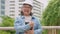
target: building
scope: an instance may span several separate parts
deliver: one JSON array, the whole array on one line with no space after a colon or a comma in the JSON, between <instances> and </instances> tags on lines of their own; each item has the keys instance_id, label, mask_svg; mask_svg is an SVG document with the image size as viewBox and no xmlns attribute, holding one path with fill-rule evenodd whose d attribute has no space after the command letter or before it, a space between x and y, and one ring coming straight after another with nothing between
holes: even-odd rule
<instances>
[{"instance_id":1,"label":"building","mask_svg":"<svg viewBox=\"0 0 60 34\"><path fill-rule=\"evenodd\" d=\"M14 18L20 14L21 8L22 5L25 0L6 0L5 3L5 15L7 15L13 18ZM34 0L33 3L34 4L32 12L35 13L33 15L38 17L41 18L43 6L43 3L42 3L38 1Z\"/></svg>"},{"instance_id":2,"label":"building","mask_svg":"<svg viewBox=\"0 0 60 34\"><path fill-rule=\"evenodd\" d=\"M36 0L34 0L33 5L34 3L33 10L34 16L35 16L41 19L43 7L43 3L40 2Z\"/></svg>"},{"instance_id":3,"label":"building","mask_svg":"<svg viewBox=\"0 0 60 34\"><path fill-rule=\"evenodd\" d=\"M6 0L5 3L5 15L9 16L13 18L14 18L16 14L14 13L18 12L14 9L16 9L16 4L15 0Z\"/></svg>"},{"instance_id":4,"label":"building","mask_svg":"<svg viewBox=\"0 0 60 34\"><path fill-rule=\"evenodd\" d=\"M5 0L0 0L0 16L4 16L5 14Z\"/></svg>"}]
</instances>

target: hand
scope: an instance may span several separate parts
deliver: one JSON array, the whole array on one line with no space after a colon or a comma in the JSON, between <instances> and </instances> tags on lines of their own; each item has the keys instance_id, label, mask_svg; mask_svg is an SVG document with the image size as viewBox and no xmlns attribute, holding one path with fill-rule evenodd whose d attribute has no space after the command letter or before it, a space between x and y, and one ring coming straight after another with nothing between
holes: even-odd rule
<instances>
[{"instance_id":1,"label":"hand","mask_svg":"<svg viewBox=\"0 0 60 34\"><path fill-rule=\"evenodd\" d=\"M34 30L29 30L30 33L28 34L34 34Z\"/></svg>"},{"instance_id":2,"label":"hand","mask_svg":"<svg viewBox=\"0 0 60 34\"><path fill-rule=\"evenodd\" d=\"M29 30L24 33L25 34L34 34L34 30Z\"/></svg>"},{"instance_id":3,"label":"hand","mask_svg":"<svg viewBox=\"0 0 60 34\"><path fill-rule=\"evenodd\" d=\"M34 25L34 23L32 21L29 23L30 27L33 27Z\"/></svg>"}]
</instances>

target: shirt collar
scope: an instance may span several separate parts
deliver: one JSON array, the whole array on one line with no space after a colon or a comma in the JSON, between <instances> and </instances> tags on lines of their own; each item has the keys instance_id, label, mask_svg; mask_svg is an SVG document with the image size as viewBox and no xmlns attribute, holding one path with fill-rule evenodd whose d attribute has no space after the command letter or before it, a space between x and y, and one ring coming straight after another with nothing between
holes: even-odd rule
<instances>
[{"instance_id":1,"label":"shirt collar","mask_svg":"<svg viewBox=\"0 0 60 34\"><path fill-rule=\"evenodd\" d=\"M26 19L24 18L26 17L22 16L21 15L22 19ZM33 17L32 15L32 19L35 19L34 15Z\"/></svg>"}]
</instances>

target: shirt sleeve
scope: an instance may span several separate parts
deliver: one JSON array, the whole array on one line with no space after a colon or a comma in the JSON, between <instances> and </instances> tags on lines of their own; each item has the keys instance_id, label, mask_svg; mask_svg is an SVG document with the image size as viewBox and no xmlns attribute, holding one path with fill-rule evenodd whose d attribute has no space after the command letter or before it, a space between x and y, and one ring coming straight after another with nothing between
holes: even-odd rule
<instances>
[{"instance_id":1,"label":"shirt sleeve","mask_svg":"<svg viewBox=\"0 0 60 34\"><path fill-rule=\"evenodd\" d=\"M38 26L38 29L34 30L34 34L42 34L42 28L40 23L39 20L36 19L36 22Z\"/></svg>"},{"instance_id":2,"label":"shirt sleeve","mask_svg":"<svg viewBox=\"0 0 60 34\"><path fill-rule=\"evenodd\" d=\"M25 25L22 25L20 20L19 22L19 18L18 17L17 19L16 17L14 25L15 30L21 32L25 32L25 31L30 29L30 25L29 24Z\"/></svg>"}]
</instances>

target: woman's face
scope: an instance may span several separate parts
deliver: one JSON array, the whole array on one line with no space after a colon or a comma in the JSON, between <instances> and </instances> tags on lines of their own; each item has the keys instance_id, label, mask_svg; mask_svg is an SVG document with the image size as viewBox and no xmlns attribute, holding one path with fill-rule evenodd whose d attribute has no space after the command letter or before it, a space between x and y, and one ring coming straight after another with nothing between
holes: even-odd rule
<instances>
[{"instance_id":1,"label":"woman's face","mask_svg":"<svg viewBox=\"0 0 60 34\"><path fill-rule=\"evenodd\" d=\"M23 5L22 8L23 14L26 15L30 15L32 8L31 6L27 5Z\"/></svg>"}]
</instances>

